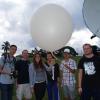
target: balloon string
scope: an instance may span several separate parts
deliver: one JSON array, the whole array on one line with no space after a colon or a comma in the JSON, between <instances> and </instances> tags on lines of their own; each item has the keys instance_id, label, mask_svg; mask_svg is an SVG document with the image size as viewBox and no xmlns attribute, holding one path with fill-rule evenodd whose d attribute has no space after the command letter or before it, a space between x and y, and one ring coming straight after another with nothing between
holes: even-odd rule
<instances>
[{"instance_id":1,"label":"balloon string","mask_svg":"<svg viewBox=\"0 0 100 100\"><path fill-rule=\"evenodd\" d=\"M58 61L60 62L61 60L53 54L53 53L52 51L52 56Z\"/></svg>"}]
</instances>

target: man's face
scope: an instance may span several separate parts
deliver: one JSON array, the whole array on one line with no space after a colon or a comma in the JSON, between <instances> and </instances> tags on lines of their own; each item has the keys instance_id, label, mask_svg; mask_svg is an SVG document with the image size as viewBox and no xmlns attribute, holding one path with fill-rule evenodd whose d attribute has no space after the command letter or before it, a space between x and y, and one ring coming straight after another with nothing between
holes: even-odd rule
<instances>
[{"instance_id":1,"label":"man's face","mask_svg":"<svg viewBox=\"0 0 100 100\"><path fill-rule=\"evenodd\" d=\"M66 52L64 52L64 58L67 59L68 59L70 54Z\"/></svg>"},{"instance_id":2,"label":"man's face","mask_svg":"<svg viewBox=\"0 0 100 100\"><path fill-rule=\"evenodd\" d=\"M83 48L84 53L85 55L89 55L93 53L92 50L91 46L89 45L85 45Z\"/></svg>"},{"instance_id":3,"label":"man's face","mask_svg":"<svg viewBox=\"0 0 100 100\"><path fill-rule=\"evenodd\" d=\"M22 58L27 59L29 58L29 55L27 50L24 50L22 53Z\"/></svg>"},{"instance_id":4,"label":"man's face","mask_svg":"<svg viewBox=\"0 0 100 100\"><path fill-rule=\"evenodd\" d=\"M13 46L9 49L10 53L10 54L14 55L16 52L17 48Z\"/></svg>"}]
</instances>

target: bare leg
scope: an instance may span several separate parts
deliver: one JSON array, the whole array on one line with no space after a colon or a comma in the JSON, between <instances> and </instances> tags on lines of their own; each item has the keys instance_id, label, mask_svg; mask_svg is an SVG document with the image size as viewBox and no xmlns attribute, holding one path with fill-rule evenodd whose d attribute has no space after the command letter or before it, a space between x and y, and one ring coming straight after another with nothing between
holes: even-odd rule
<instances>
[{"instance_id":1,"label":"bare leg","mask_svg":"<svg viewBox=\"0 0 100 100\"><path fill-rule=\"evenodd\" d=\"M64 100L72 100L68 97L64 97Z\"/></svg>"}]
</instances>

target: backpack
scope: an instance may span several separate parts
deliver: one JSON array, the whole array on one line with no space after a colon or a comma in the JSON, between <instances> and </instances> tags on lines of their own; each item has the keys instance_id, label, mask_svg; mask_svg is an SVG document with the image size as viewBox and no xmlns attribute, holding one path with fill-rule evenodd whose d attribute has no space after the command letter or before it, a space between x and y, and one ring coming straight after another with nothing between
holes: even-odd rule
<instances>
[{"instance_id":1,"label":"backpack","mask_svg":"<svg viewBox=\"0 0 100 100\"><path fill-rule=\"evenodd\" d=\"M5 65L7 62L7 56L9 59L9 54L5 53L7 54L3 54L4 58L3 61L3 65L1 71L3 70ZM13 57L13 62L15 66L16 60L16 59L17 58ZM1 74L1 73L0 72L0 74Z\"/></svg>"}]
</instances>

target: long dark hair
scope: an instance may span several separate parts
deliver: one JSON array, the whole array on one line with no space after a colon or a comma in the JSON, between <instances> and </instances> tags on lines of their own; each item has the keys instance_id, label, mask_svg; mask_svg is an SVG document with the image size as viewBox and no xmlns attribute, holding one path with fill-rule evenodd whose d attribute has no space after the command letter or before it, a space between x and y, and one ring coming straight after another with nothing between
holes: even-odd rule
<instances>
[{"instance_id":1,"label":"long dark hair","mask_svg":"<svg viewBox=\"0 0 100 100\"><path fill-rule=\"evenodd\" d=\"M44 67L44 65L43 64L41 55L37 52L37 53L34 54L33 61L35 69L41 68L42 70ZM35 59L37 55L39 55L40 59L39 63L37 63Z\"/></svg>"}]
</instances>

